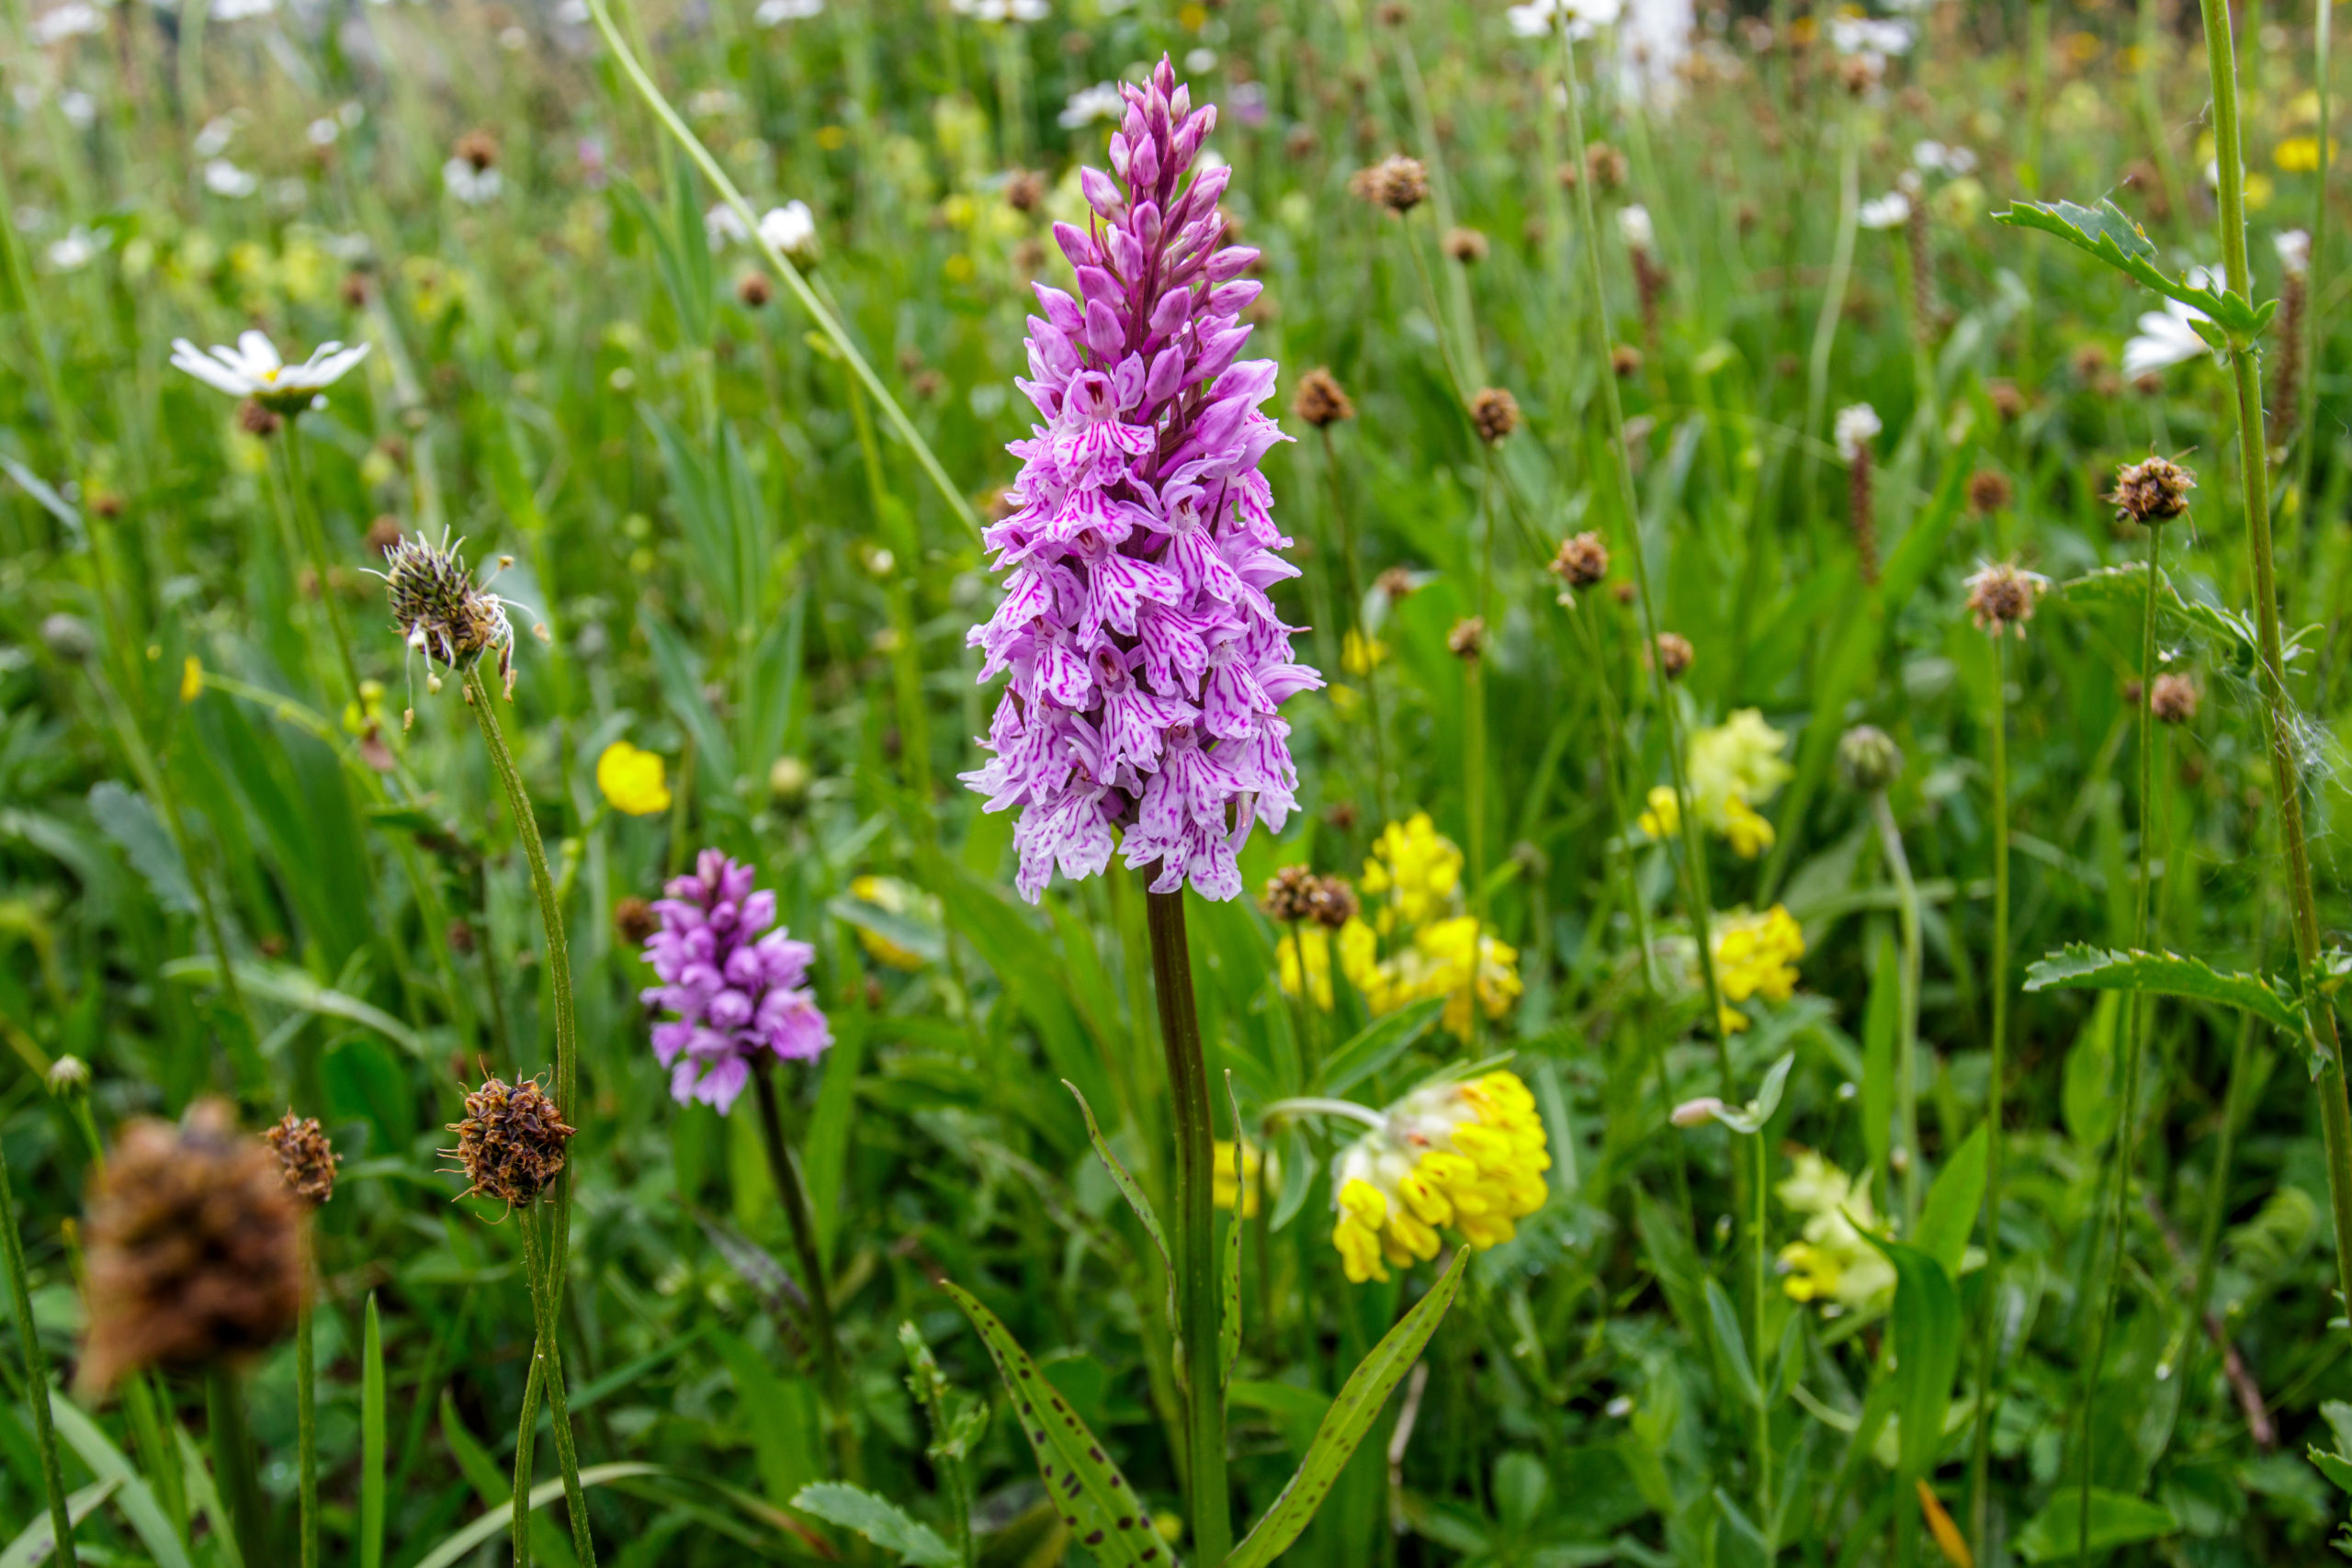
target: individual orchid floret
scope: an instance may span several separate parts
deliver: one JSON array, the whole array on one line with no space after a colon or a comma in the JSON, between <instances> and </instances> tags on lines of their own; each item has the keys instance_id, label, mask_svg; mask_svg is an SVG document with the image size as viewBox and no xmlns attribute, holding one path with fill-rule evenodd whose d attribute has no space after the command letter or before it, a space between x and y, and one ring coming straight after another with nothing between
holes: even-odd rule
<instances>
[{"instance_id":1,"label":"individual orchid floret","mask_svg":"<svg viewBox=\"0 0 2352 1568\"><path fill-rule=\"evenodd\" d=\"M174 339L171 364L232 397L249 398L277 415L326 407L324 390L366 357L371 346L366 343L349 348L335 341L320 344L303 364L288 366L265 333L250 329L240 335L235 347L218 345L201 352L187 338Z\"/></svg>"},{"instance_id":2,"label":"individual orchid floret","mask_svg":"<svg viewBox=\"0 0 2352 1568\"><path fill-rule=\"evenodd\" d=\"M775 895L754 887L755 869L707 849L698 856L695 873L671 880L652 908L661 926L644 943L644 954L662 984L643 990L640 999L674 1016L655 1025L650 1036L657 1058L672 1071L672 1095L680 1104L698 1100L726 1113L747 1085L752 1069L772 1058L805 1062L817 1060L831 1043L829 1024L805 981L815 950L775 925Z\"/></svg>"},{"instance_id":3,"label":"individual orchid floret","mask_svg":"<svg viewBox=\"0 0 2352 1568\"><path fill-rule=\"evenodd\" d=\"M1081 170L1089 226L1056 225L1057 240L1075 269L1078 294L1037 285L1041 314L1029 318L1029 378L1016 383L1045 422L1008 448L1023 465L1006 499L1011 511L984 535L1004 578L1004 599L967 640L983 653L981 680L1011 675L983 745L992 758L963 778L996 810L1017 809L1018 890L1034 903L1057 874L1080 879L1106 869L1117 837L1127 865L1158 870L1151 887L1229 900L1242 890L1237 853L1257 822L1278 833L1295 805L1297 779L1280 708L1291 695L1323 684L1317 671L1297 661L1268 591L1299 570L1283 559L1261 457L1285 435L1259 407L1275 389L1276 364L1238 357L1253 329L1239 319L1261 288L1243 276L1259 253L1225 243L1227 166L1195 168L1216 110L1194 108L1164 59L1147 85L1123 85L1124 117L1108 147L1114 172Z\"/></svg>"}]
</instances>

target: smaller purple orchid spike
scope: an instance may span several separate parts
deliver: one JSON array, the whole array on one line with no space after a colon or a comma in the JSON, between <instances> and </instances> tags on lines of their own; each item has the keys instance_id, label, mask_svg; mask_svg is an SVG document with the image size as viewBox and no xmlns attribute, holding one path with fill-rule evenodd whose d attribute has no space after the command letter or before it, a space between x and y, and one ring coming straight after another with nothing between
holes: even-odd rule
<instances>
[{"instance_id":1,"label":"smaller purple orchid spike","mask_svg":"<svg viewBox=\"0 0 2352 1568\"><path fill-rule=\"evenodd\" d=\"M1236 358L1252 329L1239 319L1261 287L1242 277L1259 253L1229 244L1218 203L1231 171L1193 168L1216 111L1195 109L1164 58L1146 85L1123 85L1125 118L1108 143L1114 175L1082 169L1090 227L1055 226L1080 294L1037 286L1042 315L1029 318L1029 379L1017 383L1046 422L1007 448L1024 464L1008 497L1016 509L986 536L1006 577L1004 600L968 641L984 651L982 681L1012 672L984 746L993 756L964 778L995 811L1020 807L1018 889L1034 903L1055 874L1089 877L1108 866L1117 829L1127 865L1158 868L1152 889L1229 899L1242 889L1236 853L1258 821L1280 832L1299 784L1279 706L1322 680L1298 661L1267 590L1298 571L1276 552L1292 543L1272 524L1271 488L1258 463L1283 434L1258 407L1275 389L1276 364Z\"/></svg>"},{"instance_id":2,"label":"smaller purple orchid spike","mask_svg":"<svg viewBox=\"0 0 2352 1568\"><path fill-rule=\"evenodd\" d=\"M673 879L653 907L662 925L645 942L644 954L663 984L642 991L640 999L677 1015L653 1027L652 1044L662 1064L672 1068L672 1095L681 1104L697 1099L726 1113L748 1083L751 1069L763 1049L785 1060L813 1061L831 1044L830 1026L804 983L814 949L775 929L775 895L753 889L754 870L707 849L699 854L695 874Z\"/></svg>"}]
</instances>

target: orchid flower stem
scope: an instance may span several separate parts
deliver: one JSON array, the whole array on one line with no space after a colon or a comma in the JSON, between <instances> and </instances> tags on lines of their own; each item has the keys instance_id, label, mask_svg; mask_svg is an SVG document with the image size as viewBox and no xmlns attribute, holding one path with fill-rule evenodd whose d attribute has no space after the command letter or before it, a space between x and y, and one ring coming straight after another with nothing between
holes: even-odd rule
<instances>
[{"instance_id":1,"label":"orchid flower stem","mask_svg":"<svg viewBox=\"0 0 2352 1568\"><path fill-rule=\"evenodd\" d=\"M2320 957L2320 930L2308 844L2294 709L2285 685L2280 610L2269 513L2267 468L2257 355L2251 342L2233 342L2229 356L2236 392L2246 546L2250 561L2259 652L2256 673L2266 722L2299 973L2309 976ZM2207 46L2219 169L2220 237L2231 292L2250 299L2252 288L2245 230L2243 149L2233 42L2225 0L2199 0ZM2352 1118L2334 1007L2324 1002L2308 1008L2307 1043L2312 1049L2313 1088L2319 1098L2340 1287L2352 1302ZM2324 144L2329 128L2318 128Z\"/></svg>"},{"instance_id":2,"label":"orchid flower stem","mask_svg":"<svg viewBox=\"0 0 2352 1568\"><path fill-rule=\"evenodd\" d=\"M862 1483L863 1464L848 1396L848 1385L828 1281L806 1187L797 1160L784 1126L782 1100L772 1058L763 1057L752 1071L760 1113L760 1128L772 1177L787 1218L807 1303L807 1336L818 1365L843 1480Z\"/></svg>"},{"instance_id":3,"label":"orchid flower stem","mask_svg":"<svg viewBox=\"0 0 2352 1568\"><path fill-rule=\"evenodd\" d=\"M1973 1540L1986 1542L1990 1523L1989 1458L1999 1372L1997 1336L2000 1309L2000 1224L2005 1149L2005 1094L2010 953L2011 875L2007 726L2007 641L1994 639L1995 675L1989 739L1995 865L1995 923L1991 972L1992 1023L1987 1095L1987 1163L1984 1213L1985 1256L1978 1351L1980 1384L1971 1456L1971 1514Z\"/></svg>"},{"instance_id":4,"label":"orchid flower stem","mask_svg":"<svg viewBox=\"0 0 2352 1568\"><path fill-rule=\"evenodd\" d=\"M27 1400L34 1418L34 1430L58 1562L64 1568L74 1568L78 1561L50 1404L47 1359L36 1328L17 1215L4 1149L0 1147L0 1249L4 1249L9 1292L23 1356Z\"/></svg>"},{"instance_id":5,"label":"orchid flower stem","mask_svg":"<svg viewBox=\"0 0 2352 1568\"><path fill-rule=\"evenodd\" d=\"M1901 1195L1905 1235L1915 1235L1918 1224L1922 1179L1917 1101L1918 1011L1923 953L1920 901L1898 826L1883 789L1871 794L1871 811L1897 891L1901 952L1898 983L1897 1057L1896 1080L1898 1112L1905 1157Z\"/></svg>"},{"instance_id":6,"label":"orchid flower stem","mask_svg":"<svg viewBox=\"0 0 2352 1568\"><path fill-rule=\"evenodd\" d=\"M1682 866L1699 967L1708 1008L1708 1029L1714 1039L1724 1097L1735 1093L1729 1044L1713 948L1702 839L1688 779L1681 712L1656 656L1648 660L1653 698L1666 724L1670 776L1677 802L1683 849ZM1604 372L1600 378L1615 486L1627 531L1626 551L1631 559L1645 635L1654 640L1658 626L1642 536L1639 504L1626 448L1622 401L1614 376ZM1614 340L1601 268L1597 220L1589 178L1577 184L1579 225L1587 268L1596 286L1591 316L1600 360L1606 362ZM1585 167L1586 146L1572 39L1565 27L1555 24L1563 52L1573 167Z\"/></svg>"},{"instance_id":7,"label":"orchid flower stem","mask_svg":"<svg viewBox=\"0 0 2352 1568\"><path fill-rule=\"evenodd\" d=\"M1203 1564L1221 1564L1230 1549L1232 1526L1227 1482L1220 1323L1222 1311L1212 1201L1214 1164L1208 1078L1193 987L1182 891L1146 895L1158 1009L1167 1065L1175 1146L1175 1265L1186 1400L1193 1558Z\"/></svg>"},{"instance_id":8,"label":"orchid flower stem","mask_svg":"<svg viewBox=\"0 0 2352 1568\"><path fill-rule=\"evenodd\" d=\"M2094 1350L2085 1368L2079 1410L2080 1470L2077 1544L2077 1562L2088 1562L2093 1450L2092 1410L2126 1260L2128 1199L2135 1155L2140 1070L2153 1015L2154 996L2144 991L2132 993L2126 1020L2125 1061L2115 1146L2111 1153L2112 1261L2094 1333ZM2143 952L2148 948L2153 882L2158 857L2153 779L2155 742L2153 693L2156 661L2156 628L2163 526L2149 527L2140 673L2138 774L2140 832L2133 947ZM2089 1280L2097 1280L2098 1255L2095 1240Z\"/></svg>"},{"instance_id":9,"label":"orchid flower stem","mask_svg":"<svg viewBox=\"0 0 2352 1568\"><path fill-rule=\"evenodd\" d=\"M268 1543L267 1517L256 1471L242 1383L236 1372L224 1362L216 1361L206 1371L206 1399L209 1436L217 1485L243 1562L249 1565L276 1562Z\"/></svg>"}]
</instances>

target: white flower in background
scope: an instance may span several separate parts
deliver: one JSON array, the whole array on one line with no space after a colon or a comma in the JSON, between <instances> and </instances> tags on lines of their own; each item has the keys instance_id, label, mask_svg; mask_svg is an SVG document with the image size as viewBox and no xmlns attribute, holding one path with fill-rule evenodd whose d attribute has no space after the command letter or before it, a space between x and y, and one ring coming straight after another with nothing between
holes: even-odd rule
<instances>
[{"instance_id":1,"label":"white flower in background","mask_svg":"<svg viewBox=\"0 0 2352 1568\"><path fill-rule=\"evenodd\" d=\"M2138 319L2139 333L2126 342L2121 372L2131 378L2213 352L2191 325L2191 321L2210 320L2203 312L2167 299L2162 310L2144 312ZM2184 280L2192 288L2213 287L2218 281L2208 268L2191 268Z\"/></svg>"},{"instance_id":2,"label":"white flower in background","mask_svg":"<svg viewBox=\"0 0 2352 1568\"><path fill-rule=\"evenodd\" d=\"M585 0L562 0L554 12L556 21L568 26L582 27L589 25L593 18L592 11Z\"/></svg>"},{"instance_id":3,"label":"white flower in background","mask_svg":"<svg viewBox=\"0 0 2352 1568\"><path fill-rule=\"evenodd\" d=\"M1912 155L1914 164L1921 171L1944 173L1956 177L1967 175L1976 170L1978 160L1973 152L1965 146L1949 145L1934 140L1922 140L1915 145Z\"/></svg>"},{"instance_id":4,"label":"white flower in background","mask_svg":"<svg viewBox=\"0 0 2352 1568\"><path fill-rule=\"evenodd\" d=\"M1871 405L1860 403L1843 408L1836 414L1834 428L1835 443L1841 460L1850 464L1867 451L1870 444L1883 430L1882 421Z\"/></svg>"},{"instance_id":5,"label":"white flower in background","mask_svg":"<svg viewBox=\"0 0 2352 1568\"><path fill-rule=\"evenodd\" d=\"M759 232L762 238L797 265L814 261L818 253L818 238L813 215L805 202L795 198L782 206L771 209L760 219Z\"/></svg>"},{"instance_id":6,"label":"white flower in background","mask_svg":"<svg viewBox=\"0 0 2352 1568\"><path fill-rule=\"evenodd\" d=\"M1645 205L1634 204L1620 209L1616 217L1621 238L1629 248L1643 251L1654 250L1656 242L1653 221Z\"/></svg>"},{"instance_id":7,"label":"white flower in background","mask_svg":"<svg viewBox=\"0 0 2352 1568\"><path fill-rule=\"evenodd\" d=\"M754 21L762 27L772 27L786 21L810 19L821 14L824 0L763 0L754 12Z\"/></svg>"},{"instance_id":8,"label":"white flower in background","mask_svg":"<svg viewBox=\"0 0 2352 1568\"><path fill-rule=\"evenodd\" d=\"M1915 15L1926 13L1934 7L1939 0L1883 0L1886 9L1895 12Z\"/></svg>"},{"instance_id":9,"label":"white flower in background","mask_svg":"<svg viewBox=\"0 0 2352 1568\"><path fill-rule=\"evenodd\" d=\"M711 250L718 251L729 244L747 243L751 237L750 231L741 218L730 206L723 202L714 205L706 211L704 221L707 242Z\"/></svg>"},{"instance_id":10,"label":"white flower in background","mask_svg":"<svg viewBox=\"0 0 2352 1568\"><path fill-rule=\"evenodd\" d=\"M48 248L47 256L52 267L61 272L77 270L96 257L100 247L97 239L86 228L76 225L63 237L52 243Z\"/></svg>"},{"instance_id":11,"label":"white flower in background","mask_svg":"<svg viewBox=\"0 0 2352 1568\"><path fill-rule=\"evenodd\" d=\"M220 116L208 121L196 135L191 144L195 155L201 159L213 159L224 152L232 140L236 130L235 121L229 116Z\"/></svg>"},{"instance_id":12,"label":"white flower in background","mask_svg":"<svg viewBox=\"0 0 2352 1568\"><path fill-rule=\"evenodd\" d=\"M1913 30L1908 23L1895 20L1840 16L1830 20L1830 39L1833 47L1839 54L1874 56L1907 54L1913 43Z\"/></svg>"},{"instance_id":13,"label":"white flower in background","mask_svg":"<svg viewBox=\"0 0 2352 1568\"><path fill-rule=\"evenodd\" d=\"M259 177L223 158L214 158L206 164L202 177L207 189L216 195L234 199L241 199L252 196L259 187Z\"/></svg>"},{"instance_id":14,"label":"white flower in background","mask_svg":"<svg viewBox=\"0 0 2352 1568\"><path fill-rule=\"evenodd\" d=\"M72 127L77 130L85 130L95 123L97 112L96 101L91 94L74 89L67 89L60 93L58 101L61 113Z\"/></svg>"},{"instance_id":15,"label":"white flower in background","mask_svg":"<svg viewBox=\"0 0 2352 1568\"><path fill-rule=\"evenodd\" d=\"M369 344L347 348L334 341L319 345L303 364L287 367L266 335L250 329L240 336L235 348L217 345L203 353L186 338L175 339L171 364L232 397L249 397L282 414L326 405L323 391L368 355Z\"/></svg>"},{"instance_id":16,"label":"white flower in background","mask_svg":"<svg viewBox=\"0 0 2352 1568\"><path fill-rule=\"evenodd\" d=\"M33 19L30 28L31 40L37 45L47 46L78 37L96 35L104 30L104 18L96 7L80 0L69 0L69 3L52 7Z\"/></svg>"},{"instance_id":17,"label":"white flower in background","mask_svg":"<svg viewBox=\"0 0 2352 1568\"><path fill-rule=\"evenodd\" d=\"M1882 231L1899 228L1907 222L1911 212L1910 199L1902 190L1896 190L1861 203L1858 212L1858 223L1865 230Z\"/></svg>"},{"instance_id":18,"label":"white flower in background","mask_svg":"<svg viewBox=\"0 0 2352 1568\"><path fill-rule=\"evenodd\" d=\"M341 136L342 127L338 120L330 116L312 120L306 129L306 138L312 146L324 147L334 144Z\"/></svg>"},{"instance_id":19,"label":"white flower in background","mask_svg":"<svg viewBox=\"0 0 2352 1568\"><path fill-rule=\"evenodd\" d=\"M1187 73L1196 76L1208 74L1216 70L1218 61L1216 51L1204 47L1191 50L1184 58L1184 64Z\"/></svg>"},{"instance_id":20,"label":"white flower in background","mask_svg":"<svg viewBox=\"0 0 2352 1568\"><path fill-rule=\"evenodd\" d=\"M1044 20L1051 12L1046 0L950 0L951 10L978 21L992 23L1015 22L1026 24Z\"/></svg>"},{"instance_id":21,"label":"white flower in background","mask_svg":"<svg viewBox=\"0 0 2352 1568\"><path fill-rule=\"evenodd\" d=\"M232 22L267 15L275 10L277 0L214 0L207 13L209 19L223 22Z\"/></svg>"},{"instance_id":22,"label":"white flower in background","mask_svg":"<svg viewBox=\"0 0 2352 1568\"><path fill-rule=\"evenodd\" d=\"M446 162L442 172L445 187L453 197L467 205L479 207L494 199L503 192L503 177L495 166L477 170L469 160L457 155Z\"/></svg>"},{"instance_id":23,"label":"white flower in background","mask_svg":"<svg viewBox=\"0 0 2352 1568\"><path fill-rule=\"evenodd\" d=\"M1096 121L1116 122L1123 118L1125 110L1124 101L1115 85L1105 82L1081 89L1071 95L1058 117L1058 122L1064 129L1076 129Z\"/></svg>"},{"instance_id":24,"label":"white flower in background","mask_svg":"<svg viewBox=\"0 0 2352 1568\"><path fill-rule=\"evenodd\" d=\"M1507 9L1506 19L1516 37L1549 36L1556 28L1565 28L1571 38L1580 41L1592 36L1600 28L1615 24L1621 17L1623 0L1531 0Z\"/></svg>"},{"instance_id":25,"label":"white flower in background","mask_svg":"<svg viewBox=\"0 0 2352 1568\"><path fill-rule=\"evenodd\" d=\"M2282 268L2289 275L2299 277L2306 276L2310 265L2312 241L2308 231L2299 229L2278 234L2274 240L2275 249Z\"/></svg>"}]
</instances>

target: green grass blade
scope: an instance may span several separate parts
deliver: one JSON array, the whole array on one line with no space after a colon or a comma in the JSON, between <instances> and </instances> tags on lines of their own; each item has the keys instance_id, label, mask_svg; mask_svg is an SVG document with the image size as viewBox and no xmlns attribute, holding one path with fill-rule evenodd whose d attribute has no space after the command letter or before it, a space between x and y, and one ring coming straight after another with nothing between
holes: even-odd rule
<instances>
[{"instance_id":1,"label":"green grass blade","mask_svg":"<svg viewBox=\"0 0 2352 1568\"><path fill-rule=\"evenodd\" d=\"M362 1449L357 1540L360 1568L380 1568L383 1561L387 1442L385 1370L377 1296L371 1291L365 1307L362 1363Z\"/></svg>"}]
</instances>

